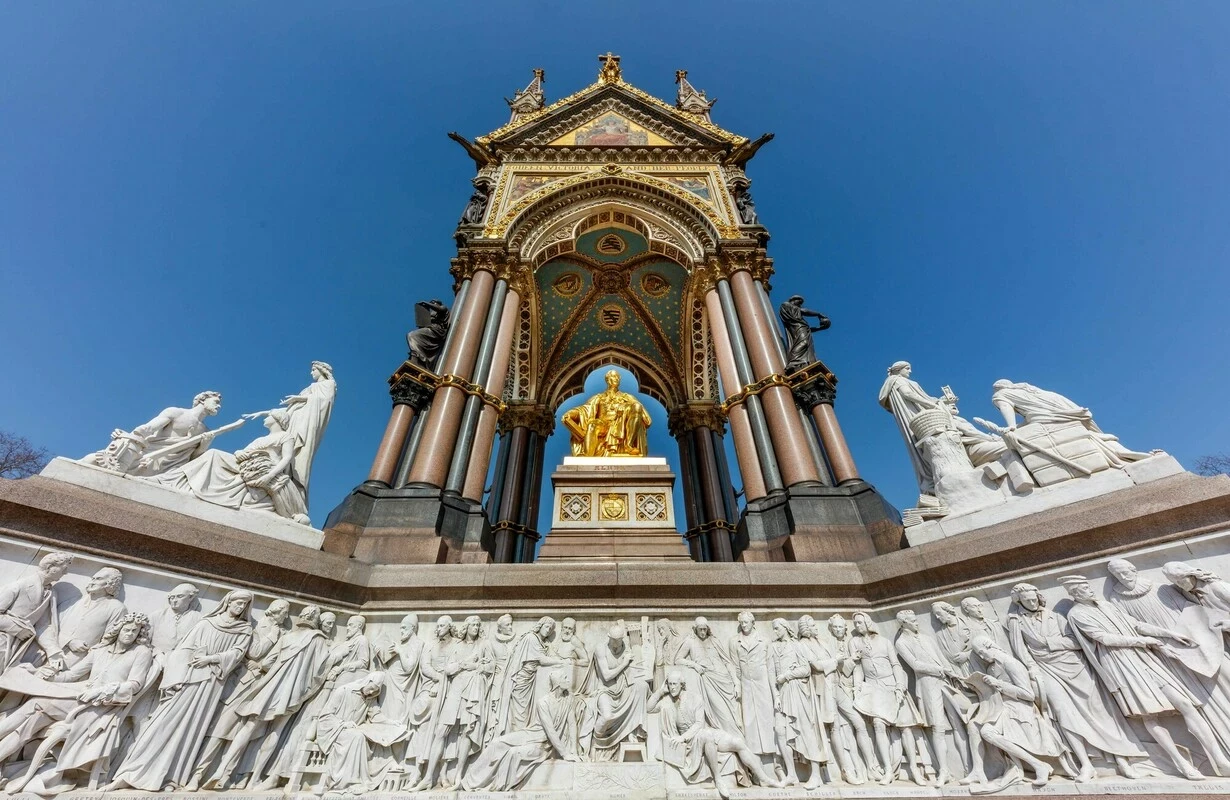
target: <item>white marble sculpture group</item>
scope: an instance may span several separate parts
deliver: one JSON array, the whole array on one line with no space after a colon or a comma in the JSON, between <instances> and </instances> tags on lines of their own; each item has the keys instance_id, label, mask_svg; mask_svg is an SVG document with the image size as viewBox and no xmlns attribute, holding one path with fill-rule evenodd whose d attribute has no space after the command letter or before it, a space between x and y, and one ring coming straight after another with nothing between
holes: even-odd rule
<instances>
[{"instance_id":1,"label":"white marble sculpture group","mask_svg":"<svg viewBox=\"0 0 1230 800\"><path fill-rule=\"evenodd\" d=\"M1050 608L1038 586L1018 583L1002 620L975 597L896 612L895 635L866 613L763 621L744 611L721 642L704 616L683 627L670 620L590 620L588 641L572 617L527 620L520 633L509 614L495 619L403 616L395 634L369 638L365 617L350 616L339 637L334 613L273 599L254 623L253 593L235 589L202 614L195 585L176 585L161 608L133 612L122 603L123 577L113 566L97 569L74 604L62 600L72 555L50 552L25 576L0 588L0 764L6 791L51 794L71 788L300 791L347 794L444 788L494 792L517 790L548 761L600 767L633 761L665 763L687 784L713 783L723 797L738 785L815 788L827 783L965 785L974 793L990 793L1025 780L1043 786L1056 774L1080 783L1111 777L1230 775L1230 584L1187 562L1166 562L1163 583L1144 578L1124 559L1110 561L1104 595L1079 575L1060 577L1066 611Z\"/></svg>"},{"instance_id":2,"label":"white marble sculpture group","mask_svg":"<svg viewBox=\"0 0 1230 800\"><path fill-rule=\"evenodd\" d=\"M911 376L911 364L899 360L891 366L879 394L879 404L893 415L906 445L919 486L918 507L905 512L906 524L968 512L1030 494L1035 488L1052 486L1075 478L1086 477L1158 454L1131 451L1096 425L1090 411L1061 395L1024 383L999 380L993 384L992 405L1003 414L1004 426L975 417L978 427L958 414L957 398L947 386L940 398L930 396Z\"/></svg>"},{"instance_id":3,"label":"white marble sculpture group","mask_svg":"<svg viewBox=\"0 0 1230 800\"><path fill-rule=\"evenodd\" d=\"M307 499L311 466L330 417L336 393L331 365L317 360L311 364L312 383L298 394L287 396L277 408L243 415L239 420L214 430L207 429L204 418L217 415L223 402L219 392L207 391L196 395L191 408L168 407L148 422L129 431L115 429L108 447L85 457L81 462L185 493L210 503L232 509L271 513L308 526ZM234 453L208 449L216 435L263 416L268 432Z\"/></svg>"}]
</instances>

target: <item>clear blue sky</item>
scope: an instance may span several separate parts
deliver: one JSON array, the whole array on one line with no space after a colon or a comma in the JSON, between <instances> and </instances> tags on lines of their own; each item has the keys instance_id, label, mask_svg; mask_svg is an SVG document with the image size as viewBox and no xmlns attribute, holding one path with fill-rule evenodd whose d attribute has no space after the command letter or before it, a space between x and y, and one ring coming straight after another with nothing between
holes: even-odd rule
<instances>
[{"instance_id":1,"label":"clear blue sky","mask_svg":"<svg viewBox=\"0 0 1230 800\"><path fill-rule=\"evenodd\" d=\"M718 101L714 121L743 135L778 134L750 165L758 211L773 233L777 300L797 291L834 319L818 350L841 378L837 410L861 471L899 507L917 493L897 429L875 399L888 363L908 358L925 388L951 383L967 416L990 416L990 384L1000 376L1037 383L1092 407L1100 424L1135 449L1165 448L1184 461L1230 448L1226 305L1230 281L1230 4L1223 2L716 3L62 2L0 5L0 426L71 457L102 447L114 426L129 428L209 387L225 394L222 422L272 404L306 384L311 359L331 361L340 384L335 412L313 471L312 516L318 523L366 473L388 415L385 377L402 360L414 300L448 295L452 229L469 194L472 163L444 133L483 134L507 121L505 98L543 66L551 101L593 81L600 51L622 54L625 79L670 101L677 68ZM217 441L233 450L261 431L249 427Z\"/></svg>"}]
</instances>

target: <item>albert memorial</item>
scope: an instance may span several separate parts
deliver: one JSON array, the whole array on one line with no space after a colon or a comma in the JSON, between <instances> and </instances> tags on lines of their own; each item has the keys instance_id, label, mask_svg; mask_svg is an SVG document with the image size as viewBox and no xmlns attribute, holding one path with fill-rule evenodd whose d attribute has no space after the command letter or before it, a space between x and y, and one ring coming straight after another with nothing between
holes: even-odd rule
<instances>
[{"instance_id":1,"label":"albert memorial","mask_svg":"<svg viewBox=\"0 0 1230 800\"><path fill-rule=\"evenodd\" d=\"M474 164L451 259L452 297L420 301L387 385L337 385L344 361L302 363L301 381L262 407L236 409L211 385L185 396L158 396L151 383L147 414L97 431L95 448L53 459L38 476L0 483L0 791L21 797L358 797L540 800L1138 795L1164 797L1230 794L1230 579L1230 478L1195 476L1153 442L1122 440L1061 386L1003 377L966 404L938 376L910 366L920 342L901 341L900 361L867 366L883 384L877 396L840 398L873 407L918 482L907 508L895 509L862 471L839 418L839 379L818 356L830 321L815 299L775 291L769 226L748 190L756 154L773 136L752 139L719 125L710 100L680 69L675 98L655 98L626 81L619 55L605 54L594 82L552 102L541 69L509 101L510 121L485 135L450 134ZM337 402L388 391L387 423L350 492L309 517L313 467ZM240 449L215 449L215 436L246 424ZM657 453L649 432L674 438L678 450ZM557 464L545 444L568 442Z\"/></svg>"}]
</instances>

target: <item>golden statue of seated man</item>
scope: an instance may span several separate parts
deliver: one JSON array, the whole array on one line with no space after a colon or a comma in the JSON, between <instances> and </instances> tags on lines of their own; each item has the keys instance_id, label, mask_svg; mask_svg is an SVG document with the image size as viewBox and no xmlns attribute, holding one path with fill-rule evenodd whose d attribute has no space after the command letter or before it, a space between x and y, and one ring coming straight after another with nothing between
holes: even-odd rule
<instances>
[{"instance_id":1,"label":"golden statue of seated man","mask_svg":"<svg viewBox=\"0 0 1230 800\"><path fill-rule=\"evenodd\" d=\"M562 419L571 436L572 456L607 457L642 457L647 455L647 429L651 423L650 417L642 404L633 396L619 390L620 376L616 370L609 370L605 376L607 389L565 413Z\"/></svg>"}]
</instances>

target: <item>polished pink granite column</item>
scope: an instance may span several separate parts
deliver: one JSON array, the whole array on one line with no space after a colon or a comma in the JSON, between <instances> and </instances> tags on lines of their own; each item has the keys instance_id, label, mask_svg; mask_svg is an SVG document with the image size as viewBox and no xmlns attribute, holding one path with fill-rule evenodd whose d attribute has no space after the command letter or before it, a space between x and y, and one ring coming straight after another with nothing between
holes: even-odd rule
<instances>
[{"instance_id":1,"label":"polished pink granite column","mask_svg":"<svg viewBox=\"0 0 1230 800\"><path fill-rule=\"evenodd\" d=\"M491 456L498 419L497 409L485 403L481 410L476 430L472 456L468 464L462 497L481 502ZM511 358L512 344L520 312L521 299L518 293L510 289L506 297L497 337L490 371L484 380L484 388L491 396L501 396L505 384Z\"/></svg>"},{"instance_id":2,"label":"polished pink granite column","mask_svg":"<svg viewBox=\"0 0 1230 800\"><path fill-rule=\"evenodd\" d=\"M730 409L728 415L740 473L743 481L746 501L764 497L767 492L745 407L741 404ZM730 342L717 291L712 289L705 294L705 301L711 335L714 343L715 354L723 387L728 396L742 389L738 379Z\"/></svg>"},{"instance_id":3,"label":"polished pink granite column","mask_svg":"<svg viewBox=\"0 0 1230 800\"><path fill-rule=\"evenodd\" d=\"M443 487L452 458L461 416L467 396L459 387L444 385L437 389L428 415L423 422L425 428L409 477L409 482ZM482 330L494 286L494 276L486 270L477 270L473 276L463 309L459 314L454 346L442 359L439 369L441 376L452 375L467 379L473 367L482 335Z\"/></svg>"},{"instance_id":4,"label":"polished pink granite column","mask_svg":"<svg viewBox=\"0 0 1230 800\"><path fill-rule=\"evenodd\" d=\"M819 482L819 476L804 437L805 433L789 388L783 385L774 385L764 390L760 395L783 480L787 487L809 481ZM770 337L774 335L772 327L765 316L764 307L757 296L752 277L746 270L733 272L729 279L744 338L755 377L759 380L773 374L783 374L785 367Z\"/></svg>"}]
</instances>

